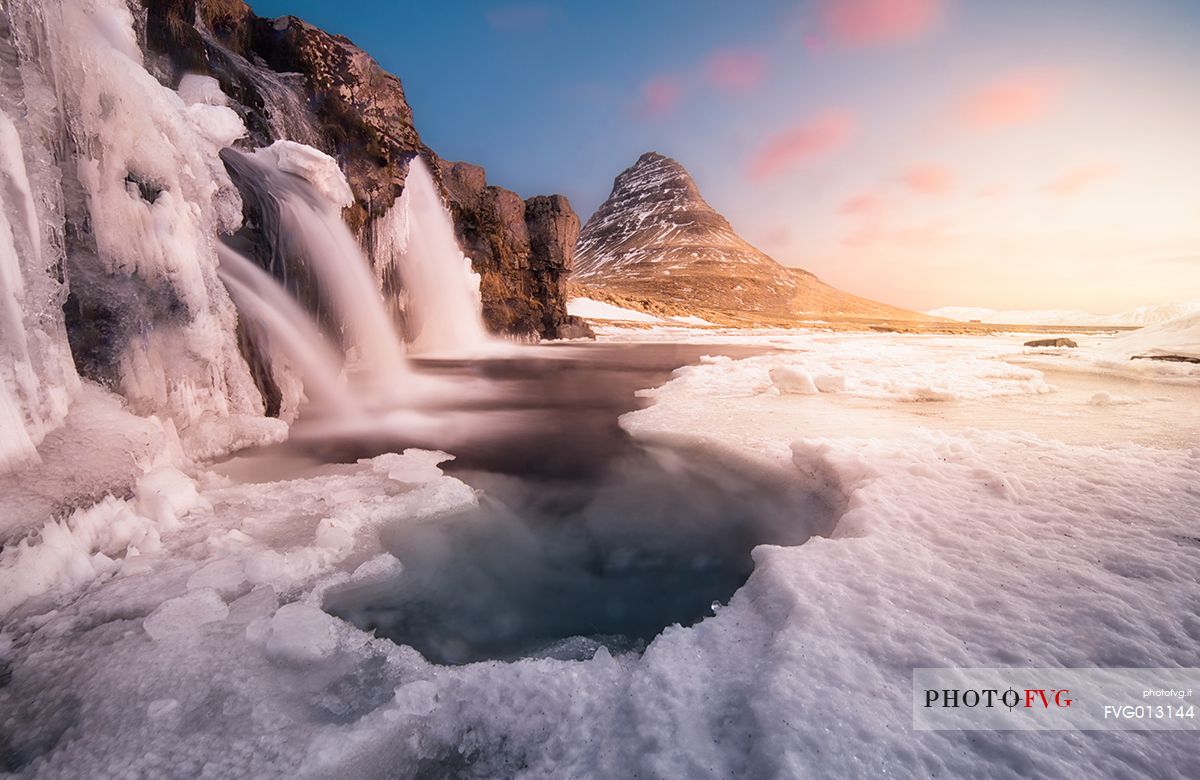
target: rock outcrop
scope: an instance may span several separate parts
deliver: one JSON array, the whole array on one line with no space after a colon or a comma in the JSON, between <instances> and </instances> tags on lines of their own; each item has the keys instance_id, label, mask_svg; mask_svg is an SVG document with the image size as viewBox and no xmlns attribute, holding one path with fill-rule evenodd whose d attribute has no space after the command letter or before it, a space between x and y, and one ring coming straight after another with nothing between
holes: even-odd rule
<instances>
[{"instance_id":1,"label":"rock outcrop","mask_svg":"<svg viewBox=\"0 0 1200 780\"><path fill-rule=\"evenodd\" d=\"M565 282L574 248L569 229L552 230L533 241L525 219L526 203L513 192L488 185L481 167L442 161L420 138L400 81L344 37L331 35L294 17L258 18L241 0L142 0L146 13L144 33L146 47L157 55L159 78L173 87L186 72L214 76L251 132L248 145L261 146L282 138L314 146L338 159L354 192L355 202L343 215L366 245L375 221L386 215L403 189L408 163L416 154L425 157L449 200L461 244L480 277L485 319L491 330L527 338L552 338L580 335L587 326L566 314ZM563 225L578 221L564 197L551 196Z\"/></svg>"},{"instance_id":2,"label":"rock outcrop","mask_svg":"<svg viewBox=\"0 0 1200 780\"><path fill-rule=\"evenodd\" d=\"M741 238L726 219L706 202L688 171L675 160L651 151L616 177L610 196L587 222L576 245L576 279L585 294L641 309L672 314L696 315L711 321L732 324L786 324L806 315L909 320L930 320L928 316L860 298L827 285L805 270L785 267Z\"/></svg>"},{"instance_id":3,"label":"rock outcrop","mask_svg":"<svg viewBox=\"0 0 1200 780\"><path fill-rule=\"evenodd\" d=\"M564 195L536 196L525 201L510 190L488 185L483 168L468 163L440 161L440 174L447 190L462 249L472 259L474 270L481 274L484 320L492 331L512 333L530 332L560 339L591 335L584 322L566 314L566 284L580 222Z\"/></svg>"},{"instance_id":4,"label":"rock outcrop","mask_svg":"<svg viewBox=\"0 0 1200 780\"><path fill-rule=\"evenodd\" d=\"M1025 342L1023 346L1037 348L1054 347L1077 348L1078 344L1073 339L1062 337L1038 339Z\"/></svg>"}]
</instances>

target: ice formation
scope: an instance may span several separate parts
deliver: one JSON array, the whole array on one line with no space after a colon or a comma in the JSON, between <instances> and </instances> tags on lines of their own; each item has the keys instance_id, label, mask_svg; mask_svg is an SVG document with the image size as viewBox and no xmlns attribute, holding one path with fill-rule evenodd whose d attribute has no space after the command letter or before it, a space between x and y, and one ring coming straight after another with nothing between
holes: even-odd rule
<instances>
[{"instance_id":1,"label":"ice formation","mask_svg":"<svg viewBox=\"0 0 1200 780\"><path fill-rule=\"evenodd\" d=\"M25 306L24 340L33 344L28 361L14 354L13 369L26 375L4 379L5 396L11 399L18 384L27 438L35 442L49 426L61 420L77 387L62 323L63 288L54 285L59 273L75 297L72 307L98 309L114 323L95 359L136 413L161 415L174 423L189 453L203 458L226 450L256 427L260 440L271 429L253 421L262 413L262 402L235 344L235 311L216 274L216 235L239 224L241 205L215 154L219 148L245 133L236 114L213 97L212 85L194 80L184 85L188 99L158 83L144 67L129 8L115 0L35 2L16 0L7 7L11 23L5 43L16 53L2 66L8 69L5 114L24 118L3 123L8 232L24 265L18 275L9 256L4 259L5 308L12 323L13 301ZM5 328L8 351L23 351L18 332ZM20 164L22 145L29 180L26 186ZM36 215L28 210L32 192Z\"/></svg>"}]
</instances>

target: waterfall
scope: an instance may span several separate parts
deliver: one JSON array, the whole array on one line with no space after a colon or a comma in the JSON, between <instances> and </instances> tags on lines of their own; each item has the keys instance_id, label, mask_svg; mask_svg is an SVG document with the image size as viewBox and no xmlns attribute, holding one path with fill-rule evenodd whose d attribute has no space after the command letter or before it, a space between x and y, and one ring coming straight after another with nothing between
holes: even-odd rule
<instances>
[{"instance_id":1,"label":"waterfall","mask_svg":"<svg viewBox=\"0 0 1200 780\"><path fill-rule=\"evenodd\" d=\"M252 198L259 209L262 235L270 251L269 263L285 279L292 262L299 262L312 278L320 306L328 306L335 320L346 356L353 362L356 372L381 387L393 386L410 374L400 339L362 250L341 218L340 207L351 202L351 192L334 160L316 149L283 140L250 155L226 148L220 155L244 194Z\"/></svg>"},{"instance_id":2,"label":"waterfall","mask_svg":"<svg viewBox=\"0 0 1200 780\"><path fill-rule=\"evenodd\" d=\"M220 263L219 274L242 314L258 324L267 335L267 348L273 359L285 359L298 372L310 402L316 404L326 413L341 416L359 411L359 404L350 393L342 374L343 358L327 340L309 314L266 272L231 248L221 246L219 250Z\"/></svg>"},{"instance_id":3,"label":"waterfall","mask_svg":"<svg viewBox=\"0 0 1200 780\"><path fill-rule=\"evenodd\" d=\"M249 154L226 148L220 155L251 209L255 235L234 237L229 243L248 242L257 262L231 246L221 246L219 274L244 319L254 326L248 331L270 363L275 378L303 384L307 403L292 436L319 438L397 430L426 442L436 441L446 425L419 410L434 407L462 391L445 380L417 373L409 364L404 345L364 253L341 218L340 207L352 203L352 193L335 161L320 151L286 140ZM422 274L425 286L412 294L431 303L417 309L431 312L450 299L454 311L463 311L461 301L471 299L464 270L452 275ZM426 214L431 201L442 219L449 219L425 170L426 191L412 201L420 205L407 221L409 236L426 234L415 214ZM408 241L410 247L452 249L462 261L448 223L435 228L432 240ZM485 341L477 303L471 310L478 344ZM430 342L438 346L462 343L452 340ZM421 320L437 327L437 318Z\"/></svg>"},{"instance_id":4,"label":"waterfall","mask_svg":"<svg viewBox=\"0 0 1200 780\"><path fill-rule=\"evenodd\" d=\"M383 219L375 241L376 262L395 265L404 289L406 331L413 351L434 356L478 353L493 344L483 324L478 275L472 272L469 259L464 256L456 241L454 225L427 166L419 156L410 162L403 193L393 208Z\"/></svg>"}]
</instances>

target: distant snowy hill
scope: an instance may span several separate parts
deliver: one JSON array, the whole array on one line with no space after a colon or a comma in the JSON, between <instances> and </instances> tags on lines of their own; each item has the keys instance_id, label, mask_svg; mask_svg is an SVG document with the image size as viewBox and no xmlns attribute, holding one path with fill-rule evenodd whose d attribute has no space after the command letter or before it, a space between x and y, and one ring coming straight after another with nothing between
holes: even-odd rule
<instances>
[{"instance_id":1,"label":"distant snowy hill","mask_svg":"<svg viewBox=\"0 0 1200 780\"><path fill-rule=\"evenodd\" d=\"M925 312L932 316L967 322L974 320L992 324L1132 326L1156 324L1200 313L1200 300L1175 303L1142 306L1123 312L1106 315L1100 315L1074 310L999 310L970 307L943 307Z\"/></svg>"},{"instance_id":2,"label":"distant snowy hill","mask_svg":"<svg viewBox=\"0 0 1200 780\"><path fill-rule=\"evenodd\" d=\"M662 309L669 315L698 316L731 324L756 322L782 324L807 316L915 320L930 319L925 315L857 297L825 284L805 270L783 266L739 236L727 220L704 200L694 180L682 165L670 158L651 151L616 177L611 194L581 230L576 248L574 282L582 287L581 296L611 299L617 304Z\"/></svg>"}]
</instances>

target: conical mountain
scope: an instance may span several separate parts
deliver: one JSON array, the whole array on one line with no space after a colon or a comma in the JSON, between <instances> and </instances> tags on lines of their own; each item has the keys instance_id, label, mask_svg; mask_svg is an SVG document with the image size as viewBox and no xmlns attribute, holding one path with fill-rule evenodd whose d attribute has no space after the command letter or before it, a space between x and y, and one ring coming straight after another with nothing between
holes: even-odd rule
<instances>
[{"instance_id":1,"label":"conical mountain","mask_svg":"<svg viewBox=\"0 0 1200 780\"><path fill-rule=\"evenodd\" d=\"M706 203L692 177L678 161L650 151L616 177L611 194L586 223L576 244L574 280L589 294L668 313L697 315L722 322L776 324L814 316L839 316L855 318L921 320L931 317L854 296L825 284L804 270L785 267L738 236L726 218Z\"/></svg>"}]
</instances>

